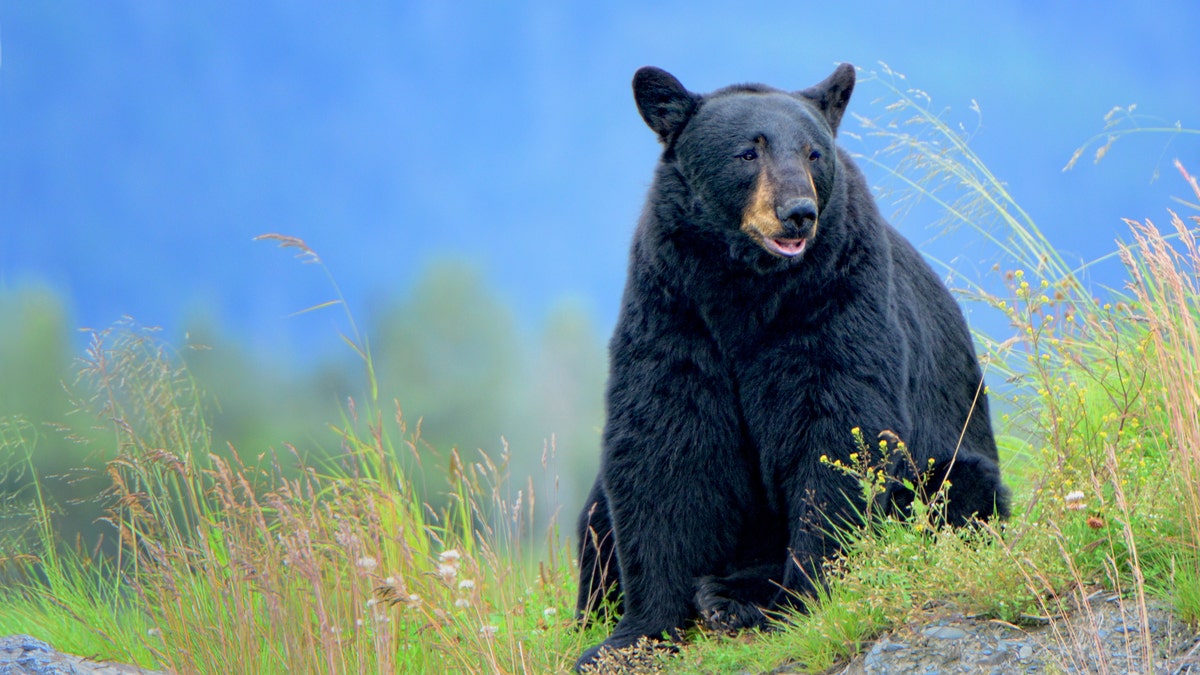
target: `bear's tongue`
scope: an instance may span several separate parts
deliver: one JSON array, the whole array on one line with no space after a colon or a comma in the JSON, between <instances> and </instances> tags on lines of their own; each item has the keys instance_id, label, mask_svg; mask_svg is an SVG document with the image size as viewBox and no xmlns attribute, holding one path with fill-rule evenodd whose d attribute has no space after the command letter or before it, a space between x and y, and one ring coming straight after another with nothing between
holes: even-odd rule
<instances>
[{"instance_id":1,"label":"bear's tongue","mask_svg":"<svg viewBox=\"0 0 1200 675\"><path fill-rule=\"evenodd\" d=\"M806 239L769 239L770 243L778 254L788 257L793 257L799 255L804 251L806 244Z\"/></svg>"}]
</instances>

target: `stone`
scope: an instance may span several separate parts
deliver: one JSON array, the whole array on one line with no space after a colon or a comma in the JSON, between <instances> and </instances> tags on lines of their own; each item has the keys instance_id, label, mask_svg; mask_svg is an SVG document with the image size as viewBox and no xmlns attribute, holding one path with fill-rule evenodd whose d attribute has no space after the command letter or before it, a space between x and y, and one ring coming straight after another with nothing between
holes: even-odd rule
<instances>
[{"instance_id":1,"label":"stone","mask_svg":"<svg viewBox=\"0 0 1200 675\"><path fill-rule=\"evenodd\" d=\"M59 652L51 647L47 642L27 635L0 636L0 675L165 675L157 671L149 671L136 666L107 662L98 662L78 656Z\"/></svg>"},{"instance_id":2,"label":"stone","mask_svg":"<svg viewBox=\"0 0 1200 675\"><path fill-rule=\"evenodd\" d=\"M967 632L959 628L948 626L935 626L924 630L923 634L927 637L938 639L954 640L961 639L967 636Z\"/></svg>"}]
</instances>

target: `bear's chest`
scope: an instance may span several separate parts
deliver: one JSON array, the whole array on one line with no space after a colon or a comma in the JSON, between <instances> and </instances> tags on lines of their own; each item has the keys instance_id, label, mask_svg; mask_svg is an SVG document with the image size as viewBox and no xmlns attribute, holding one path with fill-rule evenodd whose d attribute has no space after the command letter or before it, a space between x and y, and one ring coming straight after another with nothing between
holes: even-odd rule
<instances>
[{"instance_id":1,"label":"bear's chest","mask_svg":"<svg viewBox=\"0 0 1200 675\"><path fill-rule=\"evenodd\" d=\"M726 278L712 280L693 292L694 307L712 338L723 361L732 367L772 359L781 351L792 353L792 359L797 357L796 350L809 351L819 346L820 336L827 332L837 314L845 309L832 300L828 290L817 293L806 292L803 284L792 281L765 283L759 279Z\"/></svg>"},{"instance_id":2,"label":"bear's chest","mask_svg":"<svg viewBox=\"0 0 1200 675\"><path fill-rule=\"evenodd\" d=\"M829 283L819 286L801 281L766 291L729 282L698 305L721 368L731 379L745 422L752 432L761 424L773 434L795 431L779 421L792 420L798 425L819 411L838 407L829 397L853 389L869 389L891 399L898 393L890 391L904 381L907 358L904 334L883 288L859 283Z\"/></svg>"}]
</instances>

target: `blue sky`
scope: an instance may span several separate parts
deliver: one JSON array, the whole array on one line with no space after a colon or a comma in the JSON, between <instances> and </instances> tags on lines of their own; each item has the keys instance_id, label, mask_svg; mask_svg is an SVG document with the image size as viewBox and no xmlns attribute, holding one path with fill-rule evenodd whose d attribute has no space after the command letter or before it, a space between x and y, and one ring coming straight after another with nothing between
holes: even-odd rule
<instances>
[{"instance_id":1,"label":"blue sky","mask_svg":"<svg viewBox=\"0 0 1200 675\"><path fill-rule=\"evenodd\" d=\"M841 60L872 70L884 61L940 104L964 113L974 99L984 111L972 145L1059 248L1084 261L1108 253L1125 230L1121 217L1164 217L1169 195L1183 193L1168 164L1176 156L1200 173L1200 143L1149 136L1121 141L1103 163L1060 171L1074 149L1099 130L1110 107L1131 104L1159 122L1200 128L1200 61L1194 35L1200 16L1197 3L900 3L880 2L723 4L698 2L232 3L37 3L0 0L0 288L47 284L69 299L76 324L103 328L125 314L171 328L200 312L216 318L257 351L290 358L339 343L326 315L286 316L331 297L326 278L252 236L276 231L301 237L319 251L357 312L403 292L429 261L450 257L474 262L523 323L534 324L563 296L584 301L605 332L615 318L629 240L658 152L633 105L628 84L637 66L658 64L698 92L745 80L799 89L822 79ZM925 222L911 216L896 225L934 255L943 255ZM850 110L869 116L880 89L858 89ZM990 268L984 252L967 266Z\"/></svg>"}]
</instances>

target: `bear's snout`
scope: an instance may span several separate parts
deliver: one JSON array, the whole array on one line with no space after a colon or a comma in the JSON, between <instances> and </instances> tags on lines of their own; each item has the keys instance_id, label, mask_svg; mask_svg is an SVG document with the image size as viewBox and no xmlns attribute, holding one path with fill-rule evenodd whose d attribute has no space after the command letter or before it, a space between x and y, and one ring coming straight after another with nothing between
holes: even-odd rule
<instances>
[{"instance_id":1,"label":"bear's snout","mask_svg":"<svg viewBox=\"0 0 1200 675\"><path fill-rule=\"evenodd\" d=\"M787 188L787 193L805 195L784 199L778 194L780 187L768 172L760 172L748 206L743 215L741 229L772 256L787 259L798 259L805 251L809 240L816 235L818 214L817 201L811 195L815 194L809 179L809 192Z\"/></svg>"},{"instance_id":2,"label":"bear's snout","mask_svg":"<svg viewBox=\"0 0 1200 675\"><path fill-rule=\"evenodd\" d=\"M776 215L788 236L806 238L812 236L818 214L816 202L812 198L802 197L788 200L782 205L776 208Z\"/></svg>"}]
</instances>

